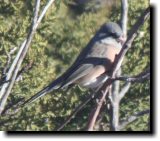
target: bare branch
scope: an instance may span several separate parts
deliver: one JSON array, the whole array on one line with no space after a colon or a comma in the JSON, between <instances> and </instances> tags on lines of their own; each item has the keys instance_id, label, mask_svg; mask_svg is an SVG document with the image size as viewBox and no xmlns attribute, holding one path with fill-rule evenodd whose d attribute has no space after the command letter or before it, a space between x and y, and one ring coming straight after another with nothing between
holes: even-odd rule
<instances>
[{"instance_id":1,"label":"bare branch","mask_svg":"<svg viewBox=\"0 0 160 141\"><path fill-rule=\"evenodd\" d=\"M147 69L139 74L135 76L121 76L113 79L113 80L117 80L129 82L142 82L146 80L150 79L150 68Z\"/></svg>"},{"instance_id":2,"label":"bare branch","mask_svg":"<svg viewBox=\"0 0 160 141\"><path fill-rule=\"evenodd\" d=\"M122 121L121 122L121 123L118 128L120 130L121 130L127 126L129 124L136 120L140 117L150 113L150 110L149 109L136 113Z\"/></svg>"},{"instance_id":3,"label":"bare branch","mask_svg":"<svg viewBox=\"0 0 160 141\"><path fill-rule=\"evenodd\" d=\"M9 82L9 80L6 80L6 75L8 74L6 74L8 69L11 62L11 60L12 56L11 56L17 49L17 47L12 48L8 53L6 50L5 50L7 58L7 60L5 64L3 69L1 78L0 79L0 86L4 84L5 83Z\"/></svg>"},{"instance_id":4,"label":"bare branch","mask_svg":"<svg viewBox=\"0 0 160 141\"><path fill-rule=\"evenodd\" d=\"M147 8L145 11L140 17L132 28L130 32L129 31L129 35L126 42L125 43L122 49L118 55L117 55L115 59L113 71L112 76L113 79L115 77L117 72L121 65L124 57L126 53L131 46L133 41L137 34L138 29L143 25L145 21L149 16L150 12L150 8ZM118 98L114 98L112 98L117 100L115 101L114 102L114 103L112 107L113 111L112 127L112 130L116 131L120 130L118 128L119 114L118 109L119 111L119 102ZM113 97L115 97L114 95Z\"/></svg>"},{"instance_id":5,"label":"bare branch","mask_svg":"<svg viewBox=\"0 0 160 141\"><path fill-rule=\"evenodd\" d=\"M137 35L137 32L139 28L143 25L145 21L149 18L150 14L150 9L149 6L139 18L130 31L128 36L127 40L123 46L122 50L120 52L117 56L115 60L113 72L113 75L111 76L115 77L115 75L118 69L120 68L121 64L122 61L126 53L131 46L133 41Z\"/></svg>"},{"instance_id":6,"label":"bare branch","mask_svg":"<svg viewBox=\"0 0 160 141\"><path fill-rule=\"evenodd\" d=\"M128 14L128 0L121 0L121 27L125 37L126 35L127 37L127 28Z\"/></svg>"},{"instance_id":7,"label":"bare branch","mask_svg":"<svg viewBox=\"0 0 160 141\"><path fill-rule=\"evenodd\" d=\"M121 100L125 95L128 91L131 85L130 81L129 83L128 81L123 87L120 92L119 95L119 100Z\"/></svg>"},{"instance_id":8,"label":"bare branch","mask_svg":"<svg viewBox=\"0 0 160 141\"><path fill-rule=\"evenodd\" d=\"M0 92L0 114L3 111L4 107L4 106L9 95L14 83L18 73L18 71L24 58L26 54L30 44L33 36L38 26L45 14L48 9L55 0L50 0L46 5L43 10L41 14L38 19L38 14L40 2L40 0L36 0L36 3L34 15L35 15L33 21L32 27L29 34L28 33L27 39L25 39L20 48L18 53L11 66L8 73L7 74L7 80L12 80L8 82L10 83L5 83L2 88Z\"/></svg>"},{"instance_id":9,"label":"bare branch","mask_svg":"<svg viewBox=\"0 0 160 141\"><path fill-rule=\"evenodd\" d=\"M18 62L17 60L16 66L14 70L14 75L13 73L11 79L9 83L6 83L6 86L8 87L3 86L5 87L2 87L1 91L0 104L0 114L1 114L3 110L8 97L15 81L18 71L24 58L26 54L30 44L32 40L34 34L36 30L35 25L37 21L38 17L38 15L40 4L40 0L36 0L35 3L34 17L33 20L30 31L28 35L26 40L26 44L25 44L22 52L20 56ZM5 88L7 89L4 89Z\"/></svg>"},{"instance_id":10,"label":"bare branch","mask_svg":"<svg viewBox=\"0 0 160 141\"><path fill-rule=\"evenodd\" d=\"M95 124L96 120L101 108L105 98L108 93L109 87L107 87L104 92L103 90L101 93L101 95L98 102L97 103L95 108L91 111L88 122L87 129L85 130L89 131L93 131L93 128Z\"/></svg>"},{"instance_id":11,"label":"bare branch","mask_svg":"<svg viewBox=\"0 0 160 141\"><path fill-rule=\"evenodd\" d=\"M109 98L110 102L109 102L111 107L110 108L110 130L114 131L118 131L117 127L119 126L119 107L120 103L119 94L120 81L116 81L112 83L112 88L110 92L110 94L108 98ZM117 77L121 72L119 71L122 69L119 69L116 74Z\"/></svg>"},{"instance_id":12,"label":"bare branch","mask_svg":"<svg viewBox=\"0 0 160 141\"><path fill-rule=\"evenodd\" d=\"M127 28L128 14L128 0L121 0L121 20L120 18L121 26L120 24L121 27L125 38L127 38ZM113 93L114 93L118 94L119 92L119 86L120 82L118 81L117 81L113 83L112 92ZM120 67L116 74L117 77L121 75L121 69Z\"/></svg>"},{"instance_id":13,"label":"bare branch","mask_svg":"<svg viewBox=\"0 0 160 141\"><path fill-rule=\"evenodd\" d=\"M111 127L110 125L111 130L116 131L118 131L117 127L119 126L119 108L120 103L119 92L120 82L118 81L114 82L113 81L112 90L109 99L110 99L111 107L111 112L110 119ZM124 38L126 39L127 37L127 29L128 13L128 0L121 0L121 26L123 33ZM123 59L119 61L119 68L117 68L117 70L114 75L115 76L119 76L121 73L121 69L120 67L123 60Z\"/></svg>"},{"instance_id":14,"label":"bare branch","mask_svg":"<svg viewBox=\"0 0 160 141\"><path fill-rule=\"evenodd\" d=\"M54 4L55 0L49 0L48 2L42 11L38 19L37 18L37 22L35 24L35 29L36 29L42 20L46 13L49 8L52 4L53 2Z\"/></svg>"},{"instance_id":15,"label":"bare branch","mask_svg":"<svg viewBox=\"0 0 160 141\"><path fill-rule=\"evenodd\" d=\"M93 99L96 93L92 93L94 94L89 95L84 102L79 105L71 114L64 122L64 123L61 124L60 127L59 127L56 129L54 130L59 131L65 127L63 126L65 126L69 123L71 119L73 119L78 112L92 99Z\"/></svg>"},{"instance_id":16,"label":"bare branch","mask_svg":"<svg viewBox=\"0 0 160 141\"><path fill-rule=\"evenodd\" d=\"M116 57L114 62L114 66L112 74L112 78L115 78L115 76L117 72L118 69L120 68L121 64L122 61L124 56L128 50L131 46L132 43L137 34L136 34L138 30L143 24L148 17L149 17L150 13L150 8L147 8L145 11L140 17L135 24L131 30L127 40L124 45L122 49L118 55ZM103 101L104 101L109 89L109 84L110 86L111 82L109 83L110 80L109 80L101 87L106 89L105 90L104 92L103 90L103 92L100 98L99 97L99 102L97 104L95 109L93 111L92 109L91 115L89 119L89 123L87 127L88 132L89 131L93 131L93 128L96 120L101 108ZM102 90L104 89L100 89Z\"/></svg>"},{"instance_id":17,"label":"bare branch","mask_svg":"<svg viewBox=\"0 0 160 141\"><path fill-rule=\"evenodd\" d=\"M11 61L11 56L17 49L17 47L15 47L9 51L9 53L5 50L7 56L7 60L5 66L3 70L3 75L6 75L7 71L9 67L9 65Z\"/></svg>"},{"instance_id":18,"label":"bare branch","mask_svg":"<svg viewBox=\"0 0 160 141\"><path fill-rule=\"evenodd\" d=\"M12 56L11 55L18 49L15 47L8 52L5 50L6 56L7 56L7 60L4 66L0 80L0 86L4 84L5 83L9 82L10 81L6 80L7 71L11 62Z\"/></svg>"},{"instance_id":19,"label":"bare branch","mask_svg":"<svg viewBox=\"0 0 160 141\"><path fill-rule=\"evenodd\" d=\"M115 81L114 83L113 81L112 88L112 93L117 94L119 93L120 83L120 81ZM117 71L116 78L120 77L121 73L121 68Z\"/></svg>"}]
</instances>

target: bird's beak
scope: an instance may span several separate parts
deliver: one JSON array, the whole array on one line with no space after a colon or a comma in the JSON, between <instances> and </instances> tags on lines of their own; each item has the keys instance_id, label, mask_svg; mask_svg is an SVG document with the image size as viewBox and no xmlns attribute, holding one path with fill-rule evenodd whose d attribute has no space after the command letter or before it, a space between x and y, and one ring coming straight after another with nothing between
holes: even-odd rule
<instances>
[{"instance_id":1,"label":"bird's beak","mask_svg":"<svg viewBox=\"0 0 160 141\"><path fill-rule=\"evenodd\" d=\"M126 40L126 36L124 35L121 36L116 40L121 43L122 46L124 44Z\"/></svg>"}]
</instances>

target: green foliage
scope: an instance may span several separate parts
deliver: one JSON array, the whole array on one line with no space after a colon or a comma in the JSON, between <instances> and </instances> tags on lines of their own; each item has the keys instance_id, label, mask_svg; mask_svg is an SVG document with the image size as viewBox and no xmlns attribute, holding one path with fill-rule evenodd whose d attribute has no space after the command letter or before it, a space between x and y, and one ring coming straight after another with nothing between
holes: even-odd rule
<instances>
[{"instance_id":1,"label":"green foliage","mask_svg":"<svg viewBox=\"0 0 160 141\"><path fill-rule=\"evenodd\" d=\"M65 1L57 0L56 6L52 6L47 13L36 33L33 40L27 55L22 65L22 68L31 62L33 62L32 69L22 74L22 80L17 82L16 83L8 100L7 105L15 104L22 99L30 97L40 90L50 82L63 73L72 63L83 47L85 47L98 28L105 22L110 20L117 21L120 16L120 2L113 7L97 9L96 11L90 10L92 11L82 11L78 12ZM69 90L65 91L55 91L47 95L28 107L24 108L19 112L11 117L5 116L0 117L0 130L14 130L18 131L22 130L33 131L51 131L62 124L64 121L79 104L83 102L88 95L87 90L83 90L76 86ZM34 1L12 0L10 1L2 0L0 6L0 70L2 71L5 65L7 58L5 52L9 52L13 47L19 47L27 35L30 25L33 13L33 9ZM134 75L142 71L150 62L149 56L150 50L150 45L149 22L147 22L141 29L139 35L134 42L132 49L128 52L123 65L123 73L126 75ZM146 82L141 84L133 84L129 91L121 103L121 109L120 113L121 119L134 113L149 108L150 104L150 82ZM90 111L96 101L92 101L87 104L85 108L79 112L63 130L82 130L85 128ZM129 0L129 29L130 29L144 9L149 5L149 1L141 0ZM127 126L124 130L148 130L148 116L141 117L135 122ZM107 124L104 130L108 129L108 115L104 112L105 115L102 121ZM47 3L42 0L41 8ZM11 57L14 58L17 52ZM140 35L144 32L143 36Z\"/></svg>"}]
</instances>

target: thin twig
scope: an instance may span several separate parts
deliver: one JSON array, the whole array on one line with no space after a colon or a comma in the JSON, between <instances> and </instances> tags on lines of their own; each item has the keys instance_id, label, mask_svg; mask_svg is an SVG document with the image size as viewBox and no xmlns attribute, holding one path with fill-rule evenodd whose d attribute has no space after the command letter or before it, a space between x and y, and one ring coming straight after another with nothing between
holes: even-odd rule
<instances>
[{"instance_id":1,"label":"thin twig","mask_svg":"<svg viewBox=\"0 0 160 141\"><path fill-rule=\"evenodd\" d=\"M9 66L11 62L12 56L11 56L17 49L17 47L12 48L8 53L6 50L5 50L7 58L7 60L5 64L3 69L1 78L0 79L0 86L4 84L5 83L9 82L10 81L6 79L7 71L9 68Z\"/></svg>"},{"instance_id":2,"label":"thin twig","mask_svg":"<svg viewBox=\"0 0 160 141\"><path fill-rule=\"evenodd\" d=\"M3 70L3 75L6 75L8 69L11 62L11 56L17 49L17 47L14 47L14 48L9 51L10 52L4 51L6 52L7 60L5 66Z\"/></svg>"},{"instance_id":3,"label":"thin twig","mask_svg":"<svg viewBox=\"0 0 160 141\"><path fill-rule=\"evenodd\" d=\"M56 129L54 130L59 131L65 127L63 126L65 126L69 123L71 119L73 119L78 112L92 99L93 99L96 93L92 93L94 94L89 95L84 102L79 105L71 114L64 122L65 123L63 123Z\"/></svg>"},{"instance_id":4,"label":"thin twig","mask_svg":"<svg viewBox=\"0 0 160 141\"><path fill-rule=\"evenodd\" d=\"M47 11L52 4L53 2L54 4L55 0L49 0L45 7L43 9L38 19L37 18L37 22L35 24L35 28L37 28L40 23L45 15Z\"/></svg>"},{"instance_id":5,"label":"thin twig","mask_svg":"<svg viewBox=\"0 0 160 141\"><path fill-rule=\"evenodd\" d=\"M142 82L146 80L150 79L150 69L148 69L135 76L121 76L114 78L113 79L113 80L117 80L129 82Z\"/></svg>"},{"instance_id":6,"label":"thin twig","mask_svg":"<svg viewBox=\"0 0 160 141\"><path fill-rule=\"evenodd\" d=\"M91 111L88 122L87 129L85 130L90 131L92 131L96 121L98 115L101 109L101 107L105 98L108 93L109 89L109 87L108 87L104 90L106 91L101 91L101 95L99 99L99 101L97 101L96 107Z\"/></svg>"},{"instance_id":7,"label":"thin twig","mask_svg":"<svg viewBox=\"0 0 160 141\"><path fill-rule=\"evenodd\" d=\"M140 117L142 116L150 113L150 110L148 109L137 113L136 113L122 121L121 122L121 123L118 128L120 130L121 130L127 126L129 124L136 120Z\"/></svg>"},{"instance_id":8,"label":"thin twig","mask_svg":"<svg viewBox=\"0 0 160 141\"><path fill-rule=\"evenodd\" d=\"M18 53L11 66L7 74L7 75L6 79L9 80L13 79L11 80L13 81L9 83L5 83L2 88L0 92L0 105L3 105L1 106L0 107L0 114L3 111L4 107L4 106L9 95L14 83L18 73L18 71L24 58L26 54L32 38L33 36L31 38L31 36L27 36L27 39L25 39L20 48ZM37 15L36 20L32 29L34 30L31 30L30 35L32 34L33 35L35 32L39 24L43 18L46 12L51 5L55 0L50 0L46 5L43 10L41 14L38 19L38 9L37 11ZM37 7L39 10L39 6L40 0L35 1L37 2ZM34 18L33 22L35 20ZM36 16L36 11L35 14Z\"/></svg>"},{"instance_id":9,"label":"thin twig","mask_svg":"<svg viewBox=\"0 0 160 141\"><path fill-rule=\"evenodd\" d=\"M128 91L131 85L130 81L129 83L128 81L123 87L119 93L119 100L121 100L125 95Z\"/></svg>"},{"instance_id":10,"label":"thin twig","mask_svg":"<svg viewBox=\"0 0 160 141\"><path fill-rule=\"evenodd\" d=\"M32 40L34 34L36 30L35 25L37 21L38 17L38 15L40 4L40 0L36 0L35 3L35 7L33 20L30 31L28 35L26 40L26 44L25 44L22 52L16 64L16 66L14 70L14 75L13 73L9 83L6 83L7 87L6 88L8 89L3 90L3 87L2 87L0 103L0 114L1 114L4 108L8 97L15 81L18 71L25 56Z\"/></svg>"}]
</instances>

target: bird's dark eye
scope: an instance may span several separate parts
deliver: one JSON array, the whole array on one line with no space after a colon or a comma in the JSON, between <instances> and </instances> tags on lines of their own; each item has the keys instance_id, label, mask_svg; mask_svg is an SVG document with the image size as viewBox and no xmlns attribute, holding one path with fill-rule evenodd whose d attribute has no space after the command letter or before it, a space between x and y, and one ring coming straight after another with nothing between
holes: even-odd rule
<instances>
[{"instance_id":1,"label":"bird's dark eye","mask_svg":"<svg viewBox=\"0 0 160 141\"><path fill-rule=\"evenodd\" d=\"M120 37L120 35L116 33L111 33L111 36L116 39Z\"/></svg>"}]
</instances>

